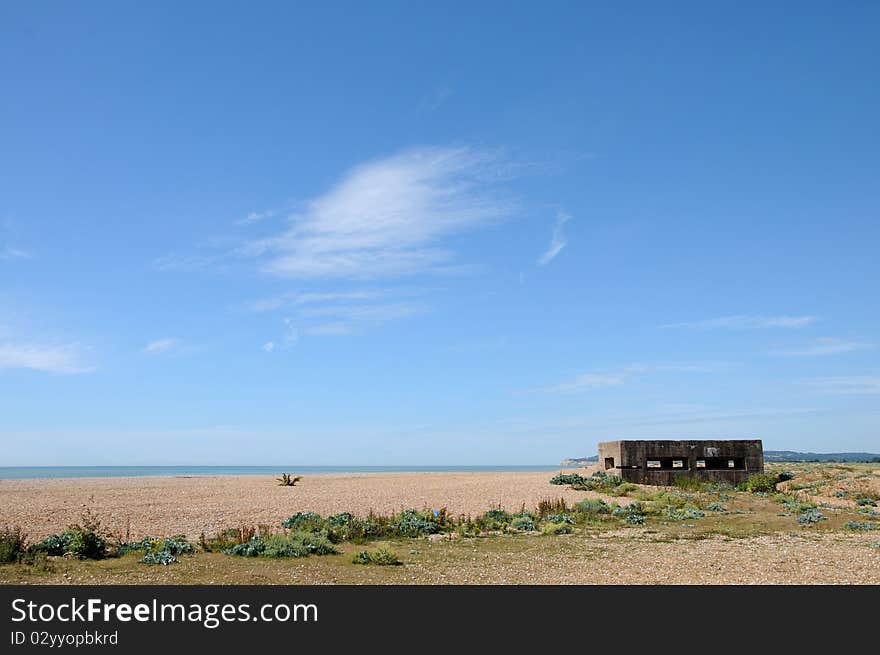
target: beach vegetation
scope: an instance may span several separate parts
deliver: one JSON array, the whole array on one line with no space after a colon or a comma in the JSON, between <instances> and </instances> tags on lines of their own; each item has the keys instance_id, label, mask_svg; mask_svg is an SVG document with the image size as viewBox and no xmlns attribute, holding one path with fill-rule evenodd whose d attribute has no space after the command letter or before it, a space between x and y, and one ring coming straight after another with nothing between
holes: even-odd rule
<instances>
[{"instance_id":1,"label":"beach vegetation","mask_svg":"<svg viewBox=\"0 0 880 655\"><path fill-rule=\"evenodd\" d=\"M386 547L380 547L373 551L360 551L354 554L352 558L352 563L356 564L365 565L394 566L402 564L397 555L393 551Z\"/></svg>"},{"instance_id":2,"label":"beach vegetation","mask_svg":"<svg viewBox=\"0 0 880 655\"><path fill-rule=\"evenodd\" d=\"M766 474L754 474L738 485L738 490L759 494L769 494L776 492L776 486L779 481L778 476Z\"/></svg>"},{"instance_id":3,"label":"beach vegetation","mask_svg":"<svg viewBox=\"0 0 880 655\"><path fill-rule=\"evenodd\" d=\"M10 563L19 561L24 555L26 551L26 535L20 527L16 526L4 526L0 531L0 564L5 563Z\"/></svg>"},{"instance_id":4,"label":"beach vegetation","mask_svg":"<svg viewBox=\"0 0 880 655\"><path fill-rule=\"evenodd\" d=\"M292 487L303 478L299 476L292 475L288 473L282 473L280 477L276 479L280 487L281 486L288 486Z\"/></svg>"}]
</instances>

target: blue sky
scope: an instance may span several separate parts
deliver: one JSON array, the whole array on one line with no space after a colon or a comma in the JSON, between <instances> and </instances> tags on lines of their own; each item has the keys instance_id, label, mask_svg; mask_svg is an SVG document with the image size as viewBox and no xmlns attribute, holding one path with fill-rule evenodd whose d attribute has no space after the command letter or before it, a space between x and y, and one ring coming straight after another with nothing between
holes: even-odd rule
<instances>
[{"instance_id":1,"label":"blue sky","mask_svg":"<svg viewBox=\"0 0 880 655\"><path fill-rule=\"evenodd\" d=\"M760 437L770 449L880 451L880 207L878 153L880 7L875 3L487 3L255 3L250 4L5 3L0 10L0 417L3 464L524 464L592 454L599 440L644 437Z\"/></svg>"}]
</instances>

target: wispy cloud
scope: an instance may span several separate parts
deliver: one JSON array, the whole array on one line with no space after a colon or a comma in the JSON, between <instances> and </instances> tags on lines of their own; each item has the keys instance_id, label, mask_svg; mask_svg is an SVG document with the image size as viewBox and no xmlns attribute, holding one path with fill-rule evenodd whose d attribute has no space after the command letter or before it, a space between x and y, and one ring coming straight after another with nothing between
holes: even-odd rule
<instances>
[{"instance_id":1,"label":"wispy cloud","mask_svg":"<svg viewBox=\"0 0 880 655\"><path fill-rule=\"evenodd\" d=\"M74 345L17 344L9 343L0 343L0 369L28 369L47 372L70 374L91 372L92 368L83 365L79 362L80 356L80 349Z\"/></svg>"},{"instance_id":2,"label":"wispy cloud","mask_svg":"<svg viewBox=\"0 0 880 655\"><path fill-rule=\"evenodd\" d=\"M264 343L262 347L262 350L268 353L270 353L275 350L276 345L273 341L269 341L265 343Z\"/></svg>"},{"instance_id":3,"label":"wispy cloud","mask_svg":"<svg viewBox=\"0 0 880 655\"><path fill-rule=\"evenodd\" d=\"M328 192L306 203L304 211L291 216L288 230L274 237L252 242L242 249L243 254L264 258L263 269L273 274L299 278L371 278L442 270L454 260L455 253L441 242L447 237L500 219L511 211L512 204L486 191L493 179L493 156L466 148L417 148L359 166L350 171Z\"/></svg>"},{"instance_id":4,"label":"wispy cloud","mask_svg":"<svg viewBox=\"0 0 880 655\"><path fill-rule=\"evenodd\" d=\"M162 272L177 271L181 271L185 272L205 269L217 263L222 257L218 255L183 255L171 254L158 258L153 261L153 268Z\"/></svg>"},{"instance_id":5,"label":"wispy cloud","mask_svg":"<svg viewBox=\"0 0 880 655\"><path fill-rule=\"evenodd\" d=\"M772 328L801 328L810 325L818 320L816 316L786 316L735 315L723 317L686 322L666 324L659 327L664 328L721 329L732 329L736 330Z\"/></svg>"},{"instance_id":6,"label":"wispy cloud","mask_svg":"<svg viewBox=\"0 0 880 655\"><path fill-rule=\"evenodd\" d=\"M256 300L247 304L245 308L250 311L261 312L277 310L286 307L296 307L305 305L341 301L365 301L384 297L388 292L380 290L361 290L359 291L317 292L289 292Z\"/></svg>"},{"instance_id":7,"label":"wispy cloud","mask_svg":"<svg viewBox=\"0 0 880 655\"><path fill-rule=\"evenodd\" d=\"M439 85L423 96L418 106L419 111L424 112L428 112L435 111L453 95L453 89L446 85Z\"/></svg>"},{"instance_id":8,"label":"wispy cloud","mask_svg":"<svg viewBox=\"0 0 880 655\"><path fill-rule=\"evenodd\" d=\"M632 364L618 369L590 371L582 373L567 381L537 390L546 393L579 393L613 387L619 387L642 375L654 372L709 372L717 369L717 365L707 364Z\"/></svg>"},{"instance_id":9,"label":"wispy cloud","mask_svg":"<svg viewBox=\"0 0 880 655\"><path fill-rule=\"evenodd\" d=\"M825 393L843 395L876 395L880 394L880 377L874 376L842 376L838 377L831 377L813 378L804 382L817 391Z\"/></svg>"},{"instance_id":10,"label":"wispy cloud","mask_svg":"<svg viewBox=\"0 0 880 655\"><path fill-rule=\"evenodd\" d=\"M258 212L250 212L243 218L236 221L236 224L245 225L253 224L261 222L267 219L275 217L278 213L276 210L266 210Z\"/></svg>"},{"instance_id":11,"label":"wispy cloud","mask_svg":"<svg viewBox=\"0 0 880 655\"><path fill-rule=\"evenodd\" d=\"M835 338L828 337L824 338L818 338L805 345L784 349L777 349L771 352L774 354L786 356L823 356L847 353L862 350L873 348L873 344Z\"/></svg>"},{"instance_id":12,"label":"wispy cloud","mask_svg":"<svg viewBox=\"0 0 880 655\"><path fill-rule=\"evenodd\" d=\"M563 226L570 220L571 216L567 213L563 212L558 212L556 222L553 231L550 246L541 256L538 260L539 265L545 265L551 262L567 245L567 241L563 233Z\"/></svg>"},{"instance_id":13,"label":"wispy cloud","mask_svg":"<svg viewBox=\"0 0 880 655\"><path fill-rule=\"evenodd\" d=\"M19 249L7 246L0 249L0 260L28 259L32 258L29 252Z\"/></svg>"},{"instance_id":14,"label":"wispy cloud","mask_svg":"<svg viewBox=\"0 0 880 655\"><path fill-rule=\"evenodd\" d=\"M179 340L175 338L164 338L149 342L143 349L143 352L151 355L155 355L167 352L175 348L179 345Z\"/></svg>"}]
</instances>

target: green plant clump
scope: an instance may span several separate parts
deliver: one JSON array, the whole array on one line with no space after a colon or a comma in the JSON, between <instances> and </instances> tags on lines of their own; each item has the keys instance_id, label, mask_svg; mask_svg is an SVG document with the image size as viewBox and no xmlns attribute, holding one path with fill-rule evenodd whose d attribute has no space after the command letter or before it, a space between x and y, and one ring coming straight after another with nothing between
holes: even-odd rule
<instances>
[{"instance_id":1,"label":"green plant clump","mask_svg":"<svg viewBox=\"0 0 880 655\"><path fill-rule=\"evenodd\" d=\"M535 531L536 525L534 519L529 516L518 516L511 521L511 528L518 531L525 532Z\"/></svg>"},{"instance_id":2,"label":"green plant clump","mask_svg":"<svg viewBox=\"0 0 880 655\"><path fill-rule=\"evenodd\" d=\"M25 553L26 536L19 527L5 526L0 532L0 563L9 563L18 561Z\"/></svg>"},{"instance_id":3,"label":"green plant clump","mask_svg":"<svg viewBox=\"0 0 880 655\"><path fill-rule=\"evenodd\" d=\"M818 509L812 508L806 510L797 518L797 522L804 525L818 522L823 520L827 520L827 517L821 513Z\"/></svg>"},{"instance_id":4,"label":"green plant clump","mask_svg":"<svg viewBox=\"0 0 880 655\"><path fill-rule=\"evenodd\" d=\"M282 522L282 526L287 529L306 530L319 530L323 528L324 524L322 517L318 513L310 512L298 512Z\"/></svg>"},{"instance_id":5,"label":"green plant clump","mask_svg":"<svg viewBox=\"0 0 880 655\"><path fill-rule=\"evenodd\" d=\"M869 531L873 530L880 529L880 523L868 522L850 521L845 524L844 527L849 530L858 531Z\"/></svg>"},{"instance_id":6,"label":"green plant clump","mask_svg":"<svg viewBox=\"0 0 880 655\"><path fill-rule=\"evenodd\" d=\"M573 532L573 527L567 523L558 523L548 522L542 526L542 534L546 536L565 534L569 534Z\"/></svg>"},{"instance_id":7,"label":"green plant clump","mask_svg":"<svg viewBox=\"0 0 880 655\"><path fill-rule=\"evenodd\" d=\"M169 551L163 550L161 551L155 551L147 552L138 562L151 565L167 565L175 563L179 563L179 559Z\"/></svg>"},{"instance_id":8,"label":"green plant clump","mask_svg":"<svg viewBox=\"0 0 880 655\"><path fill-rule=\"evenodd\" d=\"M393 551L385 547L381 547L371 552L367 551L361 551L355 554L352 559L352 563L356 564L367 565L392 566L401 565L402 563Z\"/></svg>"},{"instance_id":9,"label":"green plant clump","mask_svg":"<svg viewBox=\"0 0 880 655\"><path fill-rule=\"evenodd\" d=\"M739 490L758 494L762 493L767 494L775 492L776 485L779 481L778 477L766 474L755 474L750 476L747 480L741 483L738 487Z\"/></svg>"}]
</instances>

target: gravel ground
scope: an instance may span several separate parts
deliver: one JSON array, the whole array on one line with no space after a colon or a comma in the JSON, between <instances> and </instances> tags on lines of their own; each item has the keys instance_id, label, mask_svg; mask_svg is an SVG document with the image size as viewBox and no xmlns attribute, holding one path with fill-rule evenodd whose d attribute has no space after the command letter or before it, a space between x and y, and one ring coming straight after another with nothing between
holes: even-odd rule
<instances>
[{"instance_id":1,"label":"gravel ground","mask_svg":"<svg viewBox=\"0 0 880 655\"><path fill-rule=\"evenodd\" d=\"M424 508L448 508L452 513L479 514L493 507L518 510L522 504L531 509L542 499L563 497L570 502L595 495L548 484L553 472L533 472L426 473L384 473L308 475L294 487L279 487L271 476L225 476L94 478L0 480L0 524L20 525L32 539L40 539L77 521L86 506L95 512L110 531L124 533L129 528L131 536L185 534L194 539L203 531L209 534L221 529L242 524L275 526L297 511L315 511L324 515L346 511L365 516L370 510L380 513L391 513L407 507Z\"/></svg>"}]
</instances>

